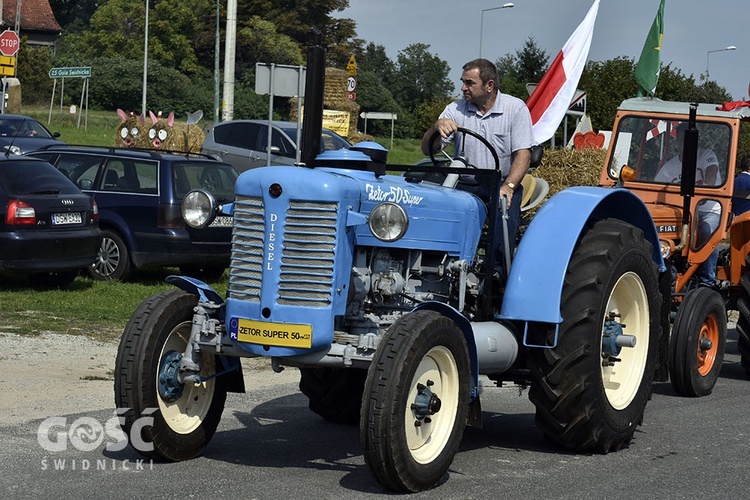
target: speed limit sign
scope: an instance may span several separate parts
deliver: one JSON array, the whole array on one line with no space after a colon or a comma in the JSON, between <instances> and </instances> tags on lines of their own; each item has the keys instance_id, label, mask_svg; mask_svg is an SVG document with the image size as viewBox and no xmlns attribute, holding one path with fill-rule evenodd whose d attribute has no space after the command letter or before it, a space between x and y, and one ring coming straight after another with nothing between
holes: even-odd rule
<instances>
[{"instance_id":1,"label":"speed limit sign","mask_svg":"<svg viewBox=\"0 0 750 500\"><path fill-rule=\"evenodd\" d=\"M354 92L356 88L356 78L350 75L347 79L347 91L350 92Z\"/></svg>"}]
</instances>

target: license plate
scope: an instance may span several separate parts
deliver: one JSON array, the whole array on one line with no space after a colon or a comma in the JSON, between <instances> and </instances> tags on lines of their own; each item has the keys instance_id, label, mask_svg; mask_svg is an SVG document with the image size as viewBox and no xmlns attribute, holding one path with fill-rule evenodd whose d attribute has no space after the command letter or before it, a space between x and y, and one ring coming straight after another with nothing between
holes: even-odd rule
<instances>
[{"instance_id":1,"label":"license plate","mask_svg":"<svg viewBox=\"0 0 750 500\"><path fill-rule=\"evenodd\" d=\"M229 216L218 216L212 222L209 227L231 227L233 222L233 217Z\"/></svg>"},{"instance_id":2,"label":"license plate","mask_svg":"<svg viewBox=\"0 0 750 500\"><path fill-rule=\"evenodd\" d=\"M239 319L236 332L238 341L256 344L275 346L301 348L310 348L312 344L312 325L300 324L278 323L255 321L244 319Z\"/></svg>"},{"instance_id":3,"label":"license plate","mask_svg":"<svg viewBox=\"0 0 750 500\"><path fill-rule=\"evenodd\" d=\"M58 213L52 214L52 224L55 225L78 224L82 223L82 218L81 213L77 212L72 213Z\"/></svg>"}]
</instances>

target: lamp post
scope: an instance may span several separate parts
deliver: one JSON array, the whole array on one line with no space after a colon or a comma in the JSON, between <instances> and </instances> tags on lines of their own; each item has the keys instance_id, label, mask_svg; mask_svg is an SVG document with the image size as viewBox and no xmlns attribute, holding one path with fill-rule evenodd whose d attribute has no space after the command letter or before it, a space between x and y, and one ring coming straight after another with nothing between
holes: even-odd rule
<instances>
[{"instance_id":1,"label":"lamp post","mask_svg":"<svg viewBox=\"0 0 750 500\"><path fill-rule=\"evenodd\" d=\"M147 88L147 79L148 57L148 43L149 13L149 0L146 0L145 7L146 5L145 16L145 27L144 46L143 69L143 77L142 100L142 114L145 118L146 110Z\"/></svg>"},{"instance_id":2,"label":"lamp post","mask_svg":"<svg viewBox=\"0 0 750 500\"><path fill-rule=\"evenodd\" d=\"M711 50L707 52L707 58L706 77L706 81L710 80L709 79L709 57L711 53L725 51L731 51L736 50L736 46L731 45L721 49Z\"/></svg>"},{"instance_id":3,"label":"lamp post","mask_svg":"<svg viewBox=\"0 0 750 500\"><path fill-rule=\"evenodd\" d=\"M479 56L481 59L482 55L482 51L483 31L483 20L485 12L495 10L509 8L513 8L515 4L510 2L504 4L501 6L493 8L485 9L481 11L480 32Z\"/></svg>"}]
</instances>

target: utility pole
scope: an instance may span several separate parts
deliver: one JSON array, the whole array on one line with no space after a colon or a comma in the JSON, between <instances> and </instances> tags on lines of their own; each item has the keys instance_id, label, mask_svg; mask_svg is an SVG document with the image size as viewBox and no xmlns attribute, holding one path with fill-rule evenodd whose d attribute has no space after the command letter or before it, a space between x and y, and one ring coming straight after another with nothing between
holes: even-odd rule
<instances>
[{"instance_id":1,"label":"utility pole","mask_svg":"<svg viewBox=\"0 0 750 500\"><path fill-rule=\"evenodd\" d=\"M143 78L142 101L142 114L145 118L146 114L146 107L147 85L147 74L148 46L148 40L149 18L149 0L146 0L145 23L144 49L143 70Z\"/></svg>"},{"instance_id":2,"label":"utility pole","mask_svg":"<svg viewBox=\"0 0 750 500\"><path fill-rule=\"evenodd\" d=\"M227 9L227 24L225 36L224 86L222 113L222 121L227 121L232 120L233 116L234 99L235 61L236 29L236 22L237 0L228 0Z\"/></svg>"},{"instance_id":3,"label":"utility pole","mask_svg":"<svg viewBox=\"0 0 750 500\"><path fill-rule=\"evenodd\" d=\"M214 85L214 108L213 119L214 123L218 123L219 119L220 105L220 0L216 0L216 22L215 45Z\"/></svg>"}]
</instances>

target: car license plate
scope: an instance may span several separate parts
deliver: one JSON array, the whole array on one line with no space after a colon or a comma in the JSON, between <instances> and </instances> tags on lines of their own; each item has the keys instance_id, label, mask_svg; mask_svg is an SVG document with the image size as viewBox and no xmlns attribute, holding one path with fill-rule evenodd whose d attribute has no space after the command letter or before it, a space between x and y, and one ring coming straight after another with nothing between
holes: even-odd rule
<instances>
[{"instance_id":1,"label":"car license plate","mask_svg":"<svg viewBox=\"0 0 750 500\"><path fill-rule=\"evenodd\" d=\"M229 216L218 216L212 222L209 227L231 227L233 222L233 217Z\"/></svg>"},{"instance_id":2,"label":"car license plate","mask_svg":"<svg viewBox=\"0 0 750 500\"><path fill-rule=\"evenodd\" d=\"M301 348L310 348L312 344L312 325L300 324L278 323L255 321L244 319L239 319L237 327L237 340L243 342L273 346Z\"/></svg>"},{"instance_id":3,"label":"car license plate","mask_svg":"<svg viewBox=\"0 0 750 500\"><path fill-rule=\"evenodd\" d=\"M78 224L82 223L82 218L81 213L77 212L71 213L56 213L52 214L52 224L55 225Z\"/></svg>"}]
</instances>

